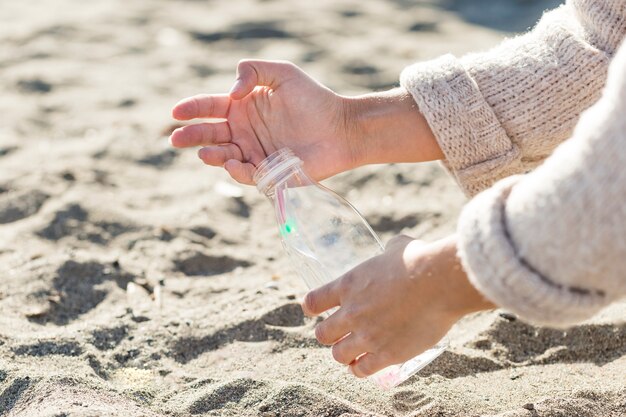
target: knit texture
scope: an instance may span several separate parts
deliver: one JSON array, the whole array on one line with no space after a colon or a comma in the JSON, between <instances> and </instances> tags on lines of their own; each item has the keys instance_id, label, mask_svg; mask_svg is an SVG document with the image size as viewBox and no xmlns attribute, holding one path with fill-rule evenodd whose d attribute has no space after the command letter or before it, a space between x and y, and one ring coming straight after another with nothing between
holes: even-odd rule
<instances>
[{"instance_id":1,"label":"knit texture","mask_svg":"<svg viewBox=\"0 0 626 417\"><path fill-rule=\"evenodd\" d=\"M471 196L489 187L500 179L514 174L529 172L546 159L559 144L570 136L582 112L598 100L605 81L609 63L626 33L626 0L570 0L564 6L545 14L534 30L524 35L506 41L489 52L468 55L460 59L447 55L436 60L409 66L401 73L400 84L411 93L434 133L446 158L444 163L467 195Z\"/></svg>"},{"instance_id":2,"label":"knit texture","mask_svg":"<svg viewBox=\"0 0 626 417\"><path fill-rule=\"evenodd\" d=\"M626 296L626 42L611 65L606 86L599 101L583 114L571 138L557 148L543 164L531 173L507 178L475 197L464 209L459 221L459 255L472 283L489 299L528 320L541 324L565 326L588 318L607 305ZM613 39L604 33L602 39Z\"/></svg>"}]
</instances>

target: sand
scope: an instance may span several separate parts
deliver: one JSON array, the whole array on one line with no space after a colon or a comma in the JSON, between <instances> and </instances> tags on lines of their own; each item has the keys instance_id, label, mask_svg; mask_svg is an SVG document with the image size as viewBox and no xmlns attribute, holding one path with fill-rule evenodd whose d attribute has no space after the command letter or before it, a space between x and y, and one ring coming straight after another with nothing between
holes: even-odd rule
<instances>
[{"instance_id":1,"label":"sand","mask_svg":"<svg viewBox=\"0 0 626 417\"><path fill-rule=\"evenodd\" d=\"M262 1L36 0L0 2L0 354L0 416L8 416L404 416L626 416L626 306L618 304L588 322L566 331L535 328L500 310L467 317L450 333L451 348L417 377L388 392L349 375L313 337L314 320L303 317L298 302L306 291L281 249L269 204L253 188L237 186L220 170L202 165L192 150L172 151L165 138L175 126L168 111L179 98L200 92L224 92L231 86L237 61L245 57L292 60L332 88L346 95L393 87L403 66L447 52L458 53L490 47L514 30L524 30L551 1L477 2L282 0ZM431 240L451 233L465 198L438 164L364 167L326 182L358 207L385 240L400 232Z\"/></svg>"}]
</instances>

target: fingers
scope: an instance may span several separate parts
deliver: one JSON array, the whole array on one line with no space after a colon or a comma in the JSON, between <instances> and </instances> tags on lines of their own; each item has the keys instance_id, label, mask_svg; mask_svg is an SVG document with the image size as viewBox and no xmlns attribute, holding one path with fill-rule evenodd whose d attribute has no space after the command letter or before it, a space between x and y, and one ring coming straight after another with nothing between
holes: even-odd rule
<instances>
[{"instance_id":1,"label":"fingers","mask_svg":"<svg viewBox=\"0 0 626 417\"><path fill-rule=\"evenodd\" d=\"M340 305L339 288L340 279L337 279L325 285L307 293L302 304L302 308L305 315L310 316L316 316L332 308Z\"/></svg>"},{"instance_id":2,"label":"fingers","mask_svg":"<svg viewBox=\"0 0 626 417\"><path fill-rule=\"evenodd\" d=\"M230 128L227 122L222 122L218 123L202 123L185 126L174 131L170 137L170 143L175 147L181 148L186 147L203 146L227 143L232 140Z\"/></svg>"},{"instance_id":3,"label":"fingers","mask_svg":"<svg viewBox=\"0 0 626 417\"><path fill-rule=\"evenodd\" d=\"M235 159L231 159L224 162L224 167L231 177L236 181L243 184L250 185L254 185L253 176L256 168L253 164L249 163L243 163L240 161Z\"/></svg>"},{"instance_id":4,"label":"fingers","mask_svg":"<svg viewBox=\"0 0 626 417\"><path fill-rule=\"evenodd\" d=\"M172 116L178 120L188 120L196 118L226 118L229 110L231 99L239 100L253 91L256 86L268 86L274 88L297 73L298 69L294 64L284 61L243 60L238 64L236 81L229 94L198 95L186 98L177 103L172 110Z\"/></svg>"},{"instance_id":5,"label":"fingers","mask_svg":"<svg viewBox=\"0 0 626 417\"><path fill-rule=\"evenodd\" d=\"M230 104L230 97L224 94L218 95L208 95L198 95L184 99L177 103L172 110L172 116L178 120L188 120L196 118L226 118L227 116Z\"/></svg>"},{"instance_id":6,"label":"fingers","mask_svg":"<svg viewBox=\"0 0 626 417\"><path fill-rule=\"evenodd\" d=\"M354 334L350 334L341 340L332 347L332 354L334 359L341 364L348 365L355 361L355 359L368 350L360 342L358 335Z\"/></svg>"},{"instance_id":7,"label":"fingers","mask_svg":"<svg viewBox=\"0 0 626 417\"><path fill-rule=\"evenodd\" d=\"M356 359L353 363L349 365L351 371L356 377L360 378L364 378L370 376L392 364L387 362L383 355L379 355L371 353L366 353Z\"/></svg>"},{"instance_id":8,"label":"fingers","mask_svg":"<svg viewBox=\"0 0 626 417\"><path fill-rule=\"evenodd\" d=\"M322 344L330 346L334 344L350 332L350 326L353 324L349 314L347 314L345 309L341 308L315 327L315 333L317 340Z\"/></svg>"},{"instance_id":9,"label":"fingers","mask_svg":"<svg viewBox=\"0 0 626 417\"><path fill-rule=\"evenodd\" d=\"M234 85L229 94L232 99L238 100L243 98L251 92L257 86L268 86L273 88L277 88L280 82L293 73L296 68L295 65L288 62L280 61L243 60L239 62L237 69L237 77Z\"/></svg>"},{"instance_id":10,"label":"fingers","mask_svg":"<svg viewBox=\"0 0 626 417\"><path fill-rule=\"evenodd\" d=\"M224 166L225 162L231 160L236 160L241 161L243 157L241 150L237 145L230 143L228 144L214 146L210 146L202 148L198 151L199 158L202 159L205 164L215 166Z\"/></svg>"}]
</instances>

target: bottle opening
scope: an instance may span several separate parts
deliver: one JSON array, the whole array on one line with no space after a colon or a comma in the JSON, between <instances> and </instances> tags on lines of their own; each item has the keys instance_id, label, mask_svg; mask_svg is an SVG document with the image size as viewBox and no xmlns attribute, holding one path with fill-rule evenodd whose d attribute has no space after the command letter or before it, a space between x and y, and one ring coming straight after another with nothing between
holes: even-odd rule
<instances>
[{"instance_id":1,"label":"bottle opening","mask_svg":"<svg viewBox=\"0 0 626 417\"><path fill-rule=\"evenodd\" d=\"M294 166L300 166L302 162L289 148L283 148L267 156L258 166L253 176L254 181L258 190L263 193L266 194L283 179L285 178L285 174L289 172Z\"/></svg>"}]
</instances>

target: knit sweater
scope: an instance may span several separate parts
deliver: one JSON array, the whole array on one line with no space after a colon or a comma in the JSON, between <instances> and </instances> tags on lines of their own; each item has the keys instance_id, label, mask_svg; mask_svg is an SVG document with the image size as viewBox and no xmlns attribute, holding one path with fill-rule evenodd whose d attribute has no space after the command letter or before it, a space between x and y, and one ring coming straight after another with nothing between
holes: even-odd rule
<instances>
[{"instance_id":1,"label":"knit sweater","mask_svg":"<svg viewBox=\"0 0 626 417\"><path fill-rule=\"evenodd\" d=\"M532 322L557 326L568 325L588 318L607 305L626 296L626 153L626 44L617 51L626 34L626 0L571 0L557 10L546 13L533 32L505 42L490 52L466 56L459 60L451 56L409 67L401 75L401 84L412 94L434 133L446 157L445 163L468 196L480 193L463 209L458 228L460 257L471 282L490 300Z\"/></svg>"}]
</instances>

